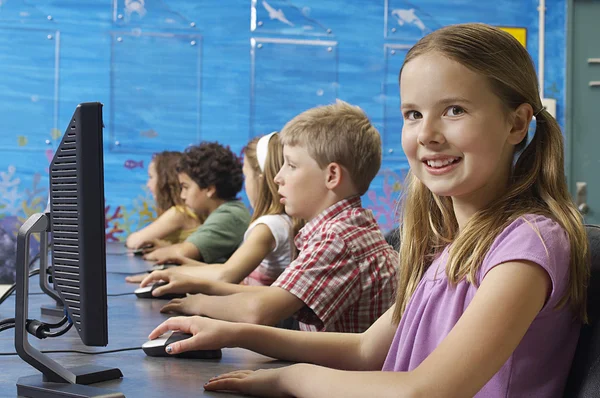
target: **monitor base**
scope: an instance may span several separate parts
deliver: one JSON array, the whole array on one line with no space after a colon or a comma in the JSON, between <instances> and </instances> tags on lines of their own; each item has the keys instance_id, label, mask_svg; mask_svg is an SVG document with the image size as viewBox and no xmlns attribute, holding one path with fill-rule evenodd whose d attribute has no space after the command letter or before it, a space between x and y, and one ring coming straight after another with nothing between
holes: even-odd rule
<instances>
[{"instance_id":1,"label":"monitor base","mask_svg":"<svg viewBox=\"0 0 600 398\"><path fill-rule=\"evenodd\" d=\"M17 382L17 393L18 397L39 398L69 397L76 398L125 398L124 394L106 389L89 386L89 384L121 378L123 376L121 372L118 368L110 368L88 365L67 369L76 375L77 384L64 383L47 381L41 374L23 377L19 378Z\"/></svg>"}]
</instances>

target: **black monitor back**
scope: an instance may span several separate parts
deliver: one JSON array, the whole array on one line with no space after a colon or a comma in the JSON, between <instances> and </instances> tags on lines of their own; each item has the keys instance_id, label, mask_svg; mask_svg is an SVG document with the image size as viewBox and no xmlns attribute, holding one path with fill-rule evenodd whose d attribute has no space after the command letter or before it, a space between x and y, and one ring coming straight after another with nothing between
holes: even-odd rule
<instances>
[{"instance_id":1,"label":"black monitor back","mask_svg":"<svg viewBox=\"0 0 600 398\"><path fill-rule=\"evenodd\" d=\"M108 342L106 282L105 218L103 174L102 103L82 103L76 109L51 163L50 170L50 205L52 240L52 259L54 287L64 302L65 308L84 344L91 346L106 346Z\"/></svg>"}]
</instances>

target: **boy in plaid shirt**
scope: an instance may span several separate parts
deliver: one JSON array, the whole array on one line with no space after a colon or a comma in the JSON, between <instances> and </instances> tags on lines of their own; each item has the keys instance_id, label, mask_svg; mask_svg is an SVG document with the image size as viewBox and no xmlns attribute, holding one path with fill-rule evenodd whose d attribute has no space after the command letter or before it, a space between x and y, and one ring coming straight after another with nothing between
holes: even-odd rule
<instances>
[{"instance_id":1,"label":"boy in plaid shirt","mask_svg":"<svg viewBox=\"0 0 600 398\"><path fill-rule=\"evenodd\" d=\"M175 269L155 272L143 284L162 279L169 282L158 294L175 292L198 293L183 299L174 299L160 311L204 316L231 321L273 325L293 315L298 321L301 330L362 333L394 303L398 254L386 242L370 210L362 208L360 199L377 173L381 163L381 143L379 134L362 110L339 100L336 104L314 108L302 113L287 123L280 134L283 145L284 165L275 178L287 213L291 216L305 219L307 223L295 238L295 243L300 251L298 256L271 286L248 286L205 280L195 280Z\"/></svg>"}]
</instances>

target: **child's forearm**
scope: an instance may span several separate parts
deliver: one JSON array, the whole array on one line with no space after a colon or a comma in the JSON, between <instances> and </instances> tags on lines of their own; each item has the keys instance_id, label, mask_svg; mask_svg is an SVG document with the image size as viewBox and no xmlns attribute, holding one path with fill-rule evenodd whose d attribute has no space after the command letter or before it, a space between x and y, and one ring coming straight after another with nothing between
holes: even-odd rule
<instances>
[{"instance_id":1,"label":"child's forearm","mask_svg":"<svg viewBox=\"0 0 600 398\"><path fill-rule=\"evenodd\" d=\"M244 279L244 276L240 276L235 267L227 263L221 264L213 263L215 264L208 264L193 260L186 260L188 261L179 268L181 272L201 278L216 281L238 284ZM210 295L214 293L206 293Z\"/></svg>"},{"instance_id":2,"label":"child's forearm","mask_svg":"<svg viewBox=\"0 0 600 398\"><path fill-rule=\"evenodd\" d=\"M258 292L269 287L265 286L254 286L242 285L235 283L231 283L213 280L204 282L202 285L202 291L197 291L200 293L216 296L223 296L235 294L239 293Z\"/></svg>"},{"instance_id":3,"label":"child's forearm","mask_svg":"<svg viewBox=\"0 0 600 398\"><path fill-rule=\"evenodd\" d=\"M273 358L295 362L306 362L339 369L359 369L362 364L360 357L361 334L293 331L265 326L240 323L233 326L234 331L232 339L232 346L245 348Z\"/></svg>"},{"instance_id":4,"label":"child's forearm","mask_svg":"<svg viewBox=\"0 0 600 398\"><path fill-rule=\"evenodd\" d=\"M398 372L388 372L374 371L370 372L342 371L306 364L297 364L281 370L279 383L284 393L296 397L326 398L339 396L351 398L355 397L359 398L371 396L384 397L411 397L416 396L415 380L410 373Z\"/></svg>"}]
</instances>

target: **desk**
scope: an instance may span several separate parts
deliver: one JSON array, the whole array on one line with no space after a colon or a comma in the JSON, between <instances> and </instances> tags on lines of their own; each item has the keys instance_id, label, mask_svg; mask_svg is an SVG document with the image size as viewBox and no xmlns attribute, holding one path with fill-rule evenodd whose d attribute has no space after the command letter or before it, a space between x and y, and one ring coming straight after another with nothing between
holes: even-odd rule
<instances>
[{"instance_id":1,"label":"desk","mask_svg":"<svg viewBox=\"0 0 600 398\"><path fill-rule=\"evenodd\" d=\"M140 350L98 355L70 354L47 354L53 359L67 367L90 364L120 368L124 375L123 379L100 383L96 386L123 392L127 398L189 397L196 396L222 397L241 396L230 394L226 395L204 392L203 386L212 376L239 369L254 369L279 367L287 364L243 349L223 349L223 357L218 360L198 360L171 358L158 358L148 357ZM141 346L147 340L147 336L152 329L169 317L158 312L166 300L150 299L139 299L134 295L108 297L109 335L109 345L105 347L85 347L74 328L61 337L39 340L29 336L32 345L41 350L51 350L74 349L90 351L102 351L121 348ZM124 273L135 273L147 263L139 257L130 257L120 254L108 254L107 259L107 268L118 272L107 272L107 290L109 295L131 292L138 286L124 282ZM38 373L37 371L16 356L0 356L0 397L16 397L16 382L19 377ZM41 319L39 309L42 304L52 304L52 299L40 293L37 276L30 279L29 318ZM10 330L0 333L0 352L14 352L14 331ZM0 318L14 317L14 295L0 306ZM107 245L107 253L116 252L111 247Z\"/></svg>"}]
</instances>

